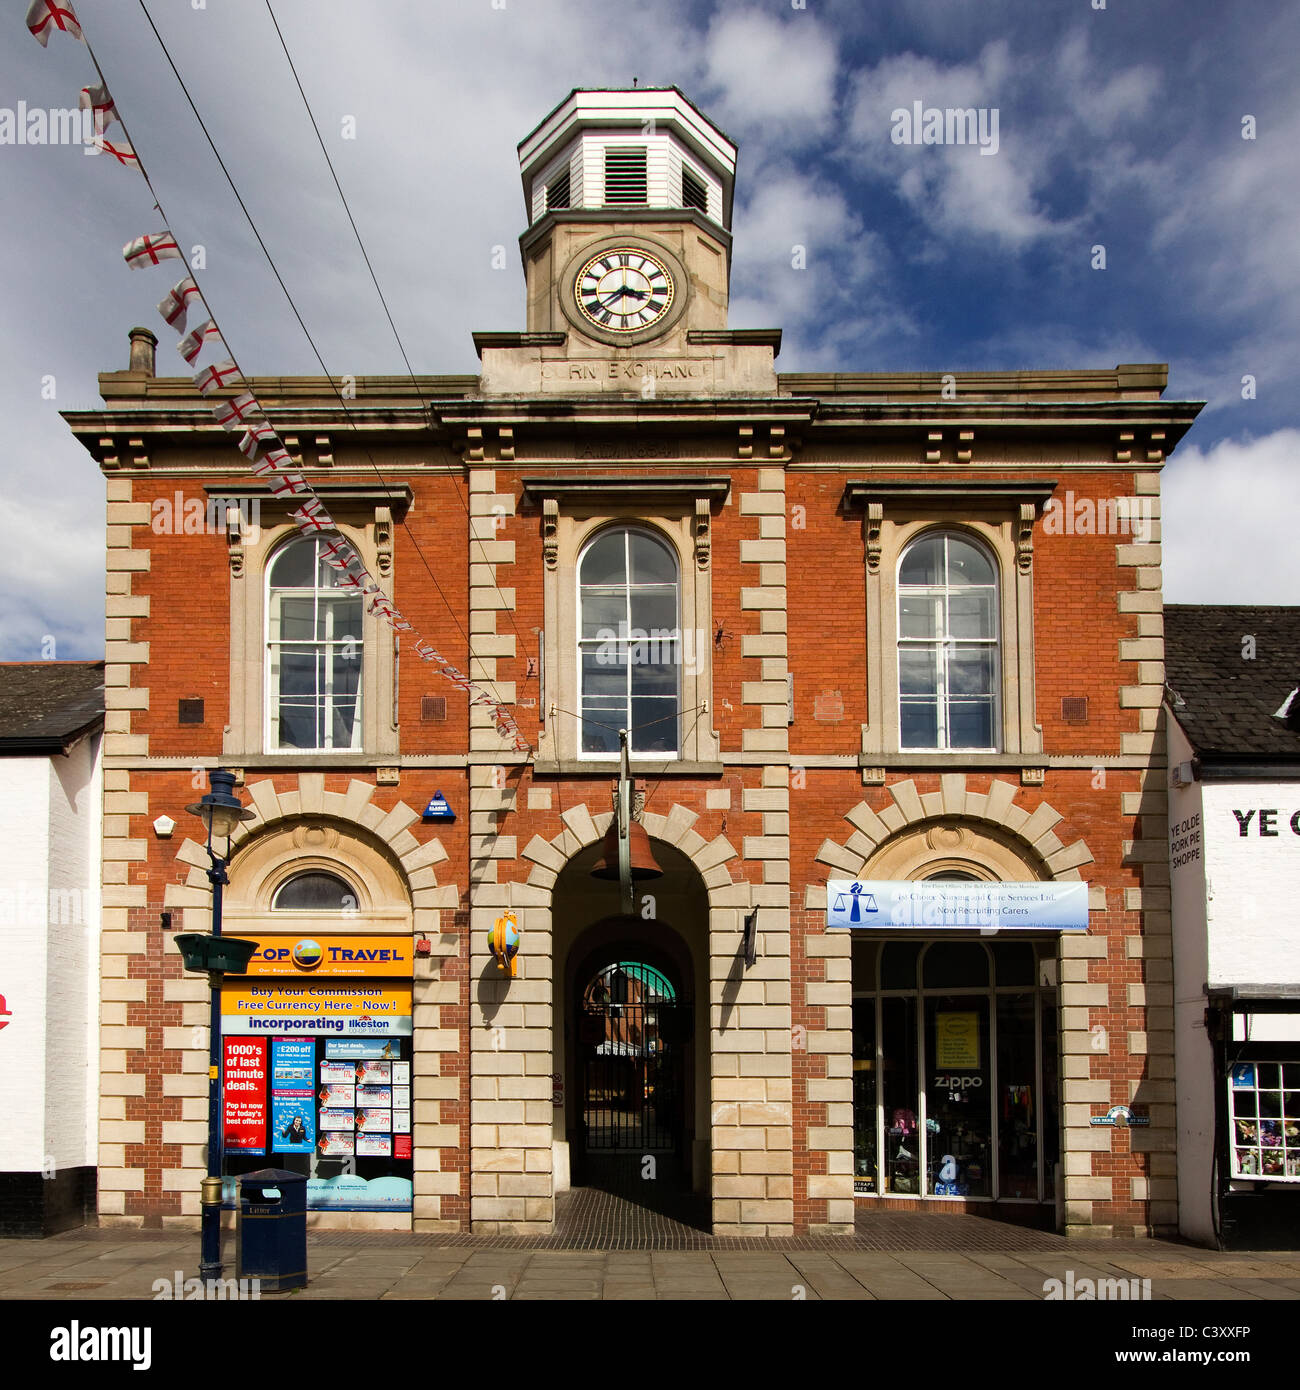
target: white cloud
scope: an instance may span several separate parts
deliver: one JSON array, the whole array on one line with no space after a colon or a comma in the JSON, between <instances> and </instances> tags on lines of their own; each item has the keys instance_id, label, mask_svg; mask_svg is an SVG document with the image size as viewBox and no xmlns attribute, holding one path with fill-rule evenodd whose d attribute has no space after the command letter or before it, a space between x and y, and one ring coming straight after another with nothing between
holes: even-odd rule
<instances>
[{"instance_id":1,"label":"white cloud","mask_svg":"<svg viewBox=\"0 0 1300 1390\"><path fill-rule=\"evenodd\" d=\"M835 42L807 10L796 12L783 22L759 10L728 11L715 16L707 31L705 80L716 90L716 99L709 100L709 112L733 137L750 136L768 148L800 145L825 133L830 127L835 105L838 58Z\"/></svg>"},{"instance_id":2,"label":"white cloud","mask_svg":"<svg viewBox=\"0 0 1300 1390\"><path fill-rule=\"evenodd\" d=\"M1300 453L1300 429L1285 428L1263 436L1221 441L1206 452L1191 444L1180 445L1162 476L1162 530L1165 600L1176 603L1259 604L1300 603L1300 577L1296 570L1296 538L1300 509L1297 499L1296 460Z\"/></svg>"}]
</instances>

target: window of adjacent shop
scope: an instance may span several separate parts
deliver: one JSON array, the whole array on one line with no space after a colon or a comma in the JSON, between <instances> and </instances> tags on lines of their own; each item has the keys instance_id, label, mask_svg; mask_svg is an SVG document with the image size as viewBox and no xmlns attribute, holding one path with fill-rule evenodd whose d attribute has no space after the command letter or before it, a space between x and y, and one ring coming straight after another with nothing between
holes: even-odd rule
<instances>
[{"instance_id":1,"label":"window of adjacent shop","mask_svg":"<svg viewBox=\"0 0 1300 1390\"><path fill-rule=\"evenodd\" d=\"M978 941L952 938L918 939L853 941L855 1190L859 1194L1036 1202L1054 1201L1054 1170L1059 1157L1055 940Z\"/></svg>"},{"instance_id":2,"label":"window of adjacent shop","mask_svg":"<svg viewBox=\"0 0 1300 1390\"><path fill-rule=\"evenodd\" d=\"M1232 1180L1245 1183L1274 1182L1300 1183L1300 1060L1261 1059L1240 1061L1230 1067L1228 1090Z\"/></svg>"}]
</instances>

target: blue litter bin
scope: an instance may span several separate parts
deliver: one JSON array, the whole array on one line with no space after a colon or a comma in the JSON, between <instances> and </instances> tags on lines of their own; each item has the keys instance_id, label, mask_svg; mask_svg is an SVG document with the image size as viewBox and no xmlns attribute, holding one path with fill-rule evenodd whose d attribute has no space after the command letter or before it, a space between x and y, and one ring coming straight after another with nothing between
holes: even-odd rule
<instances>
[{"instance_id":1,"label":"blue litter bin","mask_svg":"<svg viewBox=\"0 0 1300 1390\"><path fill-rule=\"evenodd\" d=\"M267 1168L241 1176L236 1249L237 1278L257 1278L263 1291L281 1291L305 1287L307 1283L306 1222L306 1177L281 1169Z\"/></svg>"}]
</instances>

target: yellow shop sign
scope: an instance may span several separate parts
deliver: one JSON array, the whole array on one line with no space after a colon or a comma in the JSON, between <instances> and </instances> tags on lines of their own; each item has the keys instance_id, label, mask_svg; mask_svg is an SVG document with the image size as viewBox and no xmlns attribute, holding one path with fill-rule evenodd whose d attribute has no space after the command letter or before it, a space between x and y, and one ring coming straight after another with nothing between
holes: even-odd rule
<instances>
[{"instance_id":1,"label":"yellow shop sign","mask_svg":"<svg viewBox=\"0 0 1300 1390\"><path fill-rule=\"evenodd\" d=\"M385 935L345 936L323 934L317 937L286 934L262 935L240 933L242 938L257 941L257 949L249 963L246 976L315 977L391 977L412 975L412 945L410 936Z\"/></svg>"}]
</instances>

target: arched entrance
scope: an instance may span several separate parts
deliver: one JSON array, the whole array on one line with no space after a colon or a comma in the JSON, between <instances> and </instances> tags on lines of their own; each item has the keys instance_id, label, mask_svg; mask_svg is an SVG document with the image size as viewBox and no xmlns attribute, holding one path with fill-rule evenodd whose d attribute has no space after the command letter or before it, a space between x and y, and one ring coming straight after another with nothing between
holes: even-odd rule
<instances>
[{"instance_id":1,"label":"arched entrance","mask_svg":"<svg viewBox=\"0 0 1300 1390\"><path fill-rule=\"evenodd\" d=\"M577 1113L572 1158L574 1183L626 1194L637 1192L648 1180L679 1192L690 1187L691 1162L688 1120L693 1089L694 1004L678 970L665 953L635 939L599 948L576 968L573 1027Z\"/></svg>"},{"instance_id":2,"label":"arched entrance","mask_svg":"<svg viewBox=\"0 0 1300 1390\"><path fill-rule=\"evenodd\" d=\"M710 1181L708 964L709 960L709 891L689 857L666 842L655 840L652 849L664 876L638 887L634 914L621 911L617 884L591 877L603 848L596 842L576 852L560 872L553 891L555 1068L557 1074L555 1128L556 1190L589 1189L618 1196L659 1214L696 1221L706 1212Z\"/></svg>"}]
</instances>

